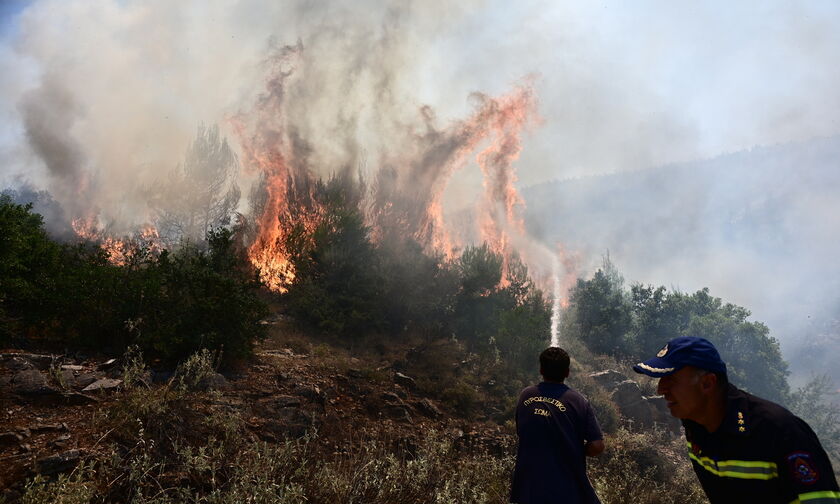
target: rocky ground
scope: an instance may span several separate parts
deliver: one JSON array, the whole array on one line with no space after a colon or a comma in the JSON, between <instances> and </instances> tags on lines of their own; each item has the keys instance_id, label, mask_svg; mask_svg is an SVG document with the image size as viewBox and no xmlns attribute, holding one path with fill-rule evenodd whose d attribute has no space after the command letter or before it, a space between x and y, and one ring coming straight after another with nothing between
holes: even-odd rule
<instances>
[{"instance_id":1,"label":"rocky ground","mask_svg":"<svg viewBox=\"0 0 840 504\"><path fill-rule=\"evenodd\" d=\"M259 348L251 361L236 371L204 376L186 414L209 418L230 412L243 421L236 424L246 439L276 444L317 432L317 448L326 459L357 453L373 440L393 453L412 454L428 432L434 430L451 440L460 451L507 456L515 451L515 435L511 421L499 423L498 413L466 420L460 412L419 391L414 378L400 372L391 359L378 356L360 359L328 345L297 344L270 339ZM0 354L0 478L0 496L13 503L21 495L26 481L38 475L50 478L74 468L84 460L106 460L115 434L104 418L131 393L124 385L128 358L111 359L81 356L36 354L4 349ZM646 395L641 385L623 373L609 370L579 374L575 385L606 397L620 414L620 424L632 430L648 431L655 426L678 437L679 425L669 416L661 397ZM147 388L165 387L175 376L175 370L145 370L136 382ZM183 425L197 425L186 420Z\"/></svg>"},{"instance_id":2,"label":"rocky ground","mask_svg":"<svg viewBox=\"0 0 840 504\"><path fill-rule=\"evenodd\" d=\"M422 434L432 429L445 433L466 449L478 447L501 453L511 450L511 433L495 423L459 419L447 413L437 401L418 395L412 378L395 371L386 364L373 368L353 357L342 366L332 366L323 359L286 349L260 351L249 366L238 373L213 375L201 385L208 391L204 414L219 410L235 412L245 419L246 435L256 440L275 442L303 436L308 431L317 430L321 449L336 453L349 452L372 437L389 440L395 451L410 451L417 445ZM48 477L70 469L105 449L109 436L104 423L97 420L123 394L121 361L6 351L0 354L0 466L0 489L10 501L18 496L25 481L38 474ZM147 372L143 379L148 387L158 387L174 376L172 371Z\"/></svg>"}]
</instances>

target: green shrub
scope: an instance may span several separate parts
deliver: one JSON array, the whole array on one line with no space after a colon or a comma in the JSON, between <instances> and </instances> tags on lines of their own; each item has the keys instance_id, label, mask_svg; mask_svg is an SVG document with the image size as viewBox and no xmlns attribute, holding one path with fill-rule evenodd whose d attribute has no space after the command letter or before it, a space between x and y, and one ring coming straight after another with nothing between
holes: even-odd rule
<instances>
[{"instance_id":1,"label":"green shrub","mask_svg":"<svg viewBox=\"0 0 840 504\"><path fill-rule=\"evenodd\" d=\"M173 253L164 251L158 255L138 245L129 251L127 263L119 266L109 263L107 253L95 244L60 245L47 238L40 216L31 213L31 206L14 205L6 195L0 201L0 341L10 342L13 337L23 346L52 346L62 350L69 347L120 353L133 344L138 344L148 356L176 362L203 348L222 350L224 359L229 362L248 356L255 342L265 335L265 327L258 322L267 315L267 308L256 296L257 285L243 267L230 231L221 228L208 233L209 251L187 245Z\"/></svg>"},{"instance_id":2,"label":"green shrub","mask_svg":"<svg viewBox=\"0 0 840 504\"><path fill-rule=\"evenodd\" d=\"M474 387L463 381L459 381L444 389L440 395L443 402L453 413L459 416L470 418L475 414L480 402L479 395Z\"/></svg>"}]
</instances>

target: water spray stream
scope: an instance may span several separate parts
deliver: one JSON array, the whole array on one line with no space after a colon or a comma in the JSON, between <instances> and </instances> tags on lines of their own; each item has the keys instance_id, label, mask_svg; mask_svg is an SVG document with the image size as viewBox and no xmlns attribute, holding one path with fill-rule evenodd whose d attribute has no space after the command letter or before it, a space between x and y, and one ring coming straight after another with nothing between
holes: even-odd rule
<instances>
[{"instance_id":1,"label":"water spray stream","mask_svg":"<svg viewBox=\"0 0 840 504\"><path fill-rule=\"evenodd\" d=\"M560 347L559 334L561 301L560 297L561 285L559 267L559 260L555 254L552 259L553 291L553 298L551 320L551 347Z\"/></svg>"}]
</instances>

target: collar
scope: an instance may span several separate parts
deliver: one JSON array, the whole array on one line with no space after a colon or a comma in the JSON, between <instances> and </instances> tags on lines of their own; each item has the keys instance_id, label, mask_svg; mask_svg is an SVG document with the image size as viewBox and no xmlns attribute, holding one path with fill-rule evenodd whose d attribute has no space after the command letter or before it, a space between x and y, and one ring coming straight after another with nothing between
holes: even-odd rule
<instances>
[{"instance_id":1,"label":"collar","mask_svg":"<svg viewBox=\"0 0 840 504\"><path fill-rule=\"evenodd\" d=\"M748 394L729 383L726 393L724 418L719 428L715 432L710 433L701 425L691 420L682 420L682 424L686 427L686 434L693 433L692 438L696 435L702 437L719 434L726 434L738 436L747 436L750 432L750 415L751 411Z\"/></svg>"}]
</instances>

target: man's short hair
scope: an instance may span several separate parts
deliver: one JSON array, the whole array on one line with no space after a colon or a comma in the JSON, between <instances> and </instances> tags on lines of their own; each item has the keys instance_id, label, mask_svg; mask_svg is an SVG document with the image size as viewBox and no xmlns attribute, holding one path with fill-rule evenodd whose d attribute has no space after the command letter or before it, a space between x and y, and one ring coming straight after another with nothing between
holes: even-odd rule
<instances>
[{"instance_id":1,"label":"man's short hair","mask_svg":"<svg viewBox=\"0 0 840 504\"><path fill-rule=\"evenodd\" d=\"M563 382L568 375L570 364L570 358L567 352L563 349L559 347L549 347L541 353L539 358L541 373L545 379L549 380Z\"/></svg>"}]
</instances>

